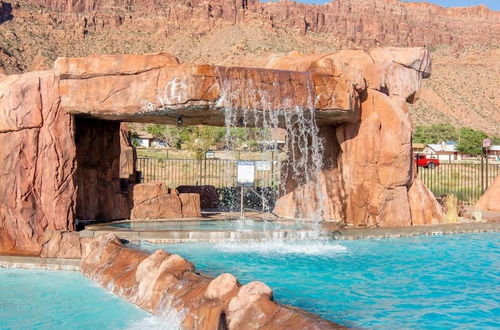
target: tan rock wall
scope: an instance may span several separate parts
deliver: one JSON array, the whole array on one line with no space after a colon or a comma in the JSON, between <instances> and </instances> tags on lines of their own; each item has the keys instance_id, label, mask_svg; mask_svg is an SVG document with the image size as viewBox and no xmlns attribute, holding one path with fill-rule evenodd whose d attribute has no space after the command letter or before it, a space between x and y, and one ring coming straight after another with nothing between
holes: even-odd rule
<instances>
[{"instance_id":1,"label":"tan rock wall","mask_svg":"<svg viewBox=\"0 0 500 330\"><path fill-rule=\"evenodd\" d=\"M0 178L0 250L19 250L39 253L45 230L70 230L74 228L73 219L76 191L73 176L76 167L75 160L75 147L73 139L74 125L71 116L61 111L59 105L60 101L58 91L59 80L51 71L9 76L0 81L0 157L1 161Z\"/></svg>"},{"instance_id":2,"label":"tan rock wall","mask_svg":"<svg viewBox=\"0 0 500 330\"><path fill-rule=\"evenodd\" d=\"M77 168L75 174L76 182L78 187L76 205L76 218L88 220L99 219L128 219L130 215L130 204L127 186L122 190L120 184L121 168L121 137L120 122L81 118L75 118L76 130L75 135L77 159Z\"/></svg>"},{"instance_id":3,"label":"tan rock wall","mask_svg":"<svg viewBox=\"0 0 500 330\"><path fill-rule=\"evenodd\" d=\"M431 61L428 51L423 48L400 49L396 48L377 48L370 50L344 50L333 54L306 56L298 54L274 58L267 64L269 68L316 71L325 74L329 72L340 80L345 79L351 82L358 93L360 102L354 109L356 116L351 122L338 124L334 127L322 127L322 137L325 142L325 168L318 179L327 200L321 202L326 219L339 220L355 226L409 226L413 224L427 224L443 222L442 211L431 192L419 181L413 184L413 160L411 144L412 127L408 112L407 102L415 102L418 98L422 79L431 74ZM286 195L281 195L274 212L286 216L297 216L297 210L320 209L318 198L303 198L315 194L313 184L308 187L296 185L293 178L286 181ZM427 210L422 212L416 208L416 203Z\"/></svg>"}]
</instances>

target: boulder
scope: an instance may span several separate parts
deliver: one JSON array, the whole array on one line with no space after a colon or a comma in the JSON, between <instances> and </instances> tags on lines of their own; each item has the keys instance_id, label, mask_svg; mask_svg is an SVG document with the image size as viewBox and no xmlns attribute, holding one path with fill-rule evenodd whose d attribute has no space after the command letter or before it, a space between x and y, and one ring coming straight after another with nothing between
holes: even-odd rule
<instances>
[{"instance_id":1,"label":"boulder","mask_svg":"<svg viewBox=\"0 0 500 330\"><path fill-rule=\"evenodd\" d=\"M136 184L132 188L132 197L133 207L131 211L131 220L142 219L157 219L182 218L182 206L181 201L178 195L170 193L170 190L162 183L151 182L151 183Z\"/></svg>"},{"instance_id":2,"label":"boulder","mask_svg":"<svg viewBox=\"0 0 500 330\"><path fill-rule=\"evenodd\" d=\"M200 195L195 193L180 193L179 196L181 203L182 213L182 217L186 218L191 217L200 217L202 216L201 211L200 204L201 206L200 199Z\"/></svg>"},{"instance_id":3,"label":"boulder","mask_svg":"<svg viewBox=\"0 0 500 330\"><path fill-rule=\"evenodd\" d=\"M408 192L410 209L412 217L412 225L421 225L438 224L444 222L444 216L442 208L431 191L425 186L421 179L417 177L414 180Z\"/></svg>"},{"instance_id":4,"label":"boulder","mask_svg":"<svg viewBox=\"0 0 500 330\"><path fill-rule=\"evenodd\" d=\"M82 256L82 248L80 240L80 236L78 232L60 231L45 231L40 256L50 258L73 259L80 259Z\"/></svg>"},{"instance_id":5,"label":"boulder","mask_svg":"<svg viewBox=\"0 0 500 330\"><path fill-rule=\"evenodd\" d=\"M495 180L488 188L478 201L475 206L476 211L477 210L491 212L500 212L500 175L498 175Z\"/></svg>"},{"instance_id":6,"label":"boulder","mask_svg":"<svg viewBox=\"0 0 500 330\"><path fill-rule=\"evenodd\" d=\"M168 219L188 217L201 217L200 198L198 194L178 194L176 190L169 189L165 184L157 182L150 182L148 183L136 184L131 187L132 204L133 204L130 217L132 220L145 219Z\"/></svg>"},{"instance_id":7,"label":"boulder","mask_svg":"<svg viewBox=\"0 0 500 330\"><path fill-rule=\"evenodd\" d=\"M210 282L204 294L207 299L216 299L221 301L225 301L229 297L234 296L239 287L239 283L233 275L228 273L225 273L220 275L216 278Z\"/></svg>"},{"instance_id":8,"label":"boulder","mask_svg":"<svg viewBox=\"0 0 500 330\"><path fill-rule=\"evenodd\" d=\"M217 191L215 187L210 185L194 186L182 185L175 188L180 194L185 193L195 193L200 195L201 203L201 208L204 209L211 208L215 208L219 207L219 197Z\"/></svg>"}]
</instances>

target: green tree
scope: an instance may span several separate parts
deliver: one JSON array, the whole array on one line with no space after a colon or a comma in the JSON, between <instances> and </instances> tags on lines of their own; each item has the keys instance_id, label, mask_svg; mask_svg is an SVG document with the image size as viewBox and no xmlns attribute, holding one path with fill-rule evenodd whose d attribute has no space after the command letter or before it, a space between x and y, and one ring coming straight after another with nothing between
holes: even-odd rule
<instances>
[{"instance_id":1,"label":"green tree","mask_svg":"<svg viewBox=\"0 0 500 330\"><path fill-rule=\"evenodd\" d=\"M201 126L195 126L187 127L183 133L183 139L188 150L195 154L196 159L202 159L208 150L218 143L223 140L225 133L225 128L221 127L207 126L199 125Z\"/></svg>"},{"instance_id":2,"label":"green tree","mask_svg":"<svg viewBox=\"0 0 500 330\"><path fill-rule=\"evenodd\" d=\"M461 128L459 132L459 138L457 148L461 152L473 156L477 156L481 154L482 148L482 141L488 136L482 131L476 130L469 128Z\"/></svg>"},{"instance_id":3,"label":"green tree","mask_svg":"<svg viewBox=\"0 0 500 330\"><path fill-rule=\"evenodd\" d=\"M185 128L167 125L156 124L146 125L146 131L152 135L157 139L168 144L171 147L175 147L179 149L183 141L183 136Z\"/></svg>"},{"instance_id":4,"label":"green tree","mask_svg":"<svg viewBox=\"0 0 500 330\"><path fill-rule=\"evenodd\" d=\"M224 142L226 134L226 128L222 127L204 126L203 125L182 127L156 124L146 125L146 131L158 140L166 142L170 146L180 148L184 145L186 149L194 153L197 159L202 159L207 151L213 147ZM265 139L264 135L266 130L259 128L230 128L230 136L229 145L225 146L230 149L237 149L244 148L253 150L257 148L257 140Z\"/></svg>"},{"instance_id":5,"label":"green tree","mask_svg":"<svg viewBox=\"0 0 500 330\"><path fill-rule=\"evenodd\" d=\"M413 135L413 142L418 143L430 144L432 143L436 144L445 141L456 141L458 137L458 133L456 128L450 124L444 123L439 123L435 124L422 126L417 126L417 127Z\"/></svg>"},{"instance_id":6,"label":"green tree","mask_svg":"<svg viewBox=\"0 0 500 330\"><path fill-rule=\"evenodd\" d=\"M500 136L493 136L492 135L491 140L492 145L500 145Z\"/></svg>"},{"instance_id":7,"label":"green tree","mask_svg":"<svg viewBox=\"0 0 500 330\"><path fill-rule=\"evenodd\" d=\"M139 136L137 132L133 131L131 131L131 140L132 146L137 147L138 147L139 143L138 138L139 140Z\"/></svg>"}]
</instances>

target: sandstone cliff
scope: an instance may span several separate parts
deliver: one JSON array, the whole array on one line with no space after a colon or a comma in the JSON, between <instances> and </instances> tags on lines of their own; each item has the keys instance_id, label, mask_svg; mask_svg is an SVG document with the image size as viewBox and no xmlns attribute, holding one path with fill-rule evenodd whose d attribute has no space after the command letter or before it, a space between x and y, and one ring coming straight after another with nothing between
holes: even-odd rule
<instances>
[{"instance_id":1,"label":"sandstone cliff","mask_svg":"<svg viewBox=\"0 0 500 330\"><path fill-rule=\"evenodd\" d=\"M324 5L306 5L288 1L265 3L255 0L180 1L176 0L155 1L151 0L118 1L102 0L67 0L59 1L37 0L1 0L0 5L0 72L15 73L31 70L50 69L54 60L59 56L77 57L98 54L140 53L165 51L174 54L182 61L227 65L263 66L274 53L283 55L295 49L303 53L329 53L342 48L382 46L427 46L432 50L435 63L434 75L424 86L421 101L414 106L414 122L421 124L443 121L482 129L494 134L500 134L499 116L500 98L492 81L498 81L500 74L498 51L500 31L500 13L482 6L463 8L444 8L426 3L410 3L393 0L336 0Z\"/></svg>"}]
</instances>

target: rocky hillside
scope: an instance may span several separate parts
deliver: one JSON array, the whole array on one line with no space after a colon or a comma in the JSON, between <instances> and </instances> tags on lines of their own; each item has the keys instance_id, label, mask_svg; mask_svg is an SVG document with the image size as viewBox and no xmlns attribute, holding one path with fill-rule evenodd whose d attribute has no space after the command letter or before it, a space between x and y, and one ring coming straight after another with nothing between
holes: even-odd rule
<instances>
[{"instance_id":1,"label":"rocky hillside","mask_svg":"<svg viewBox=\"0 0 500 330\"><path fill-rule=\"evenodd\" d=\"M494 134L500 134L500 100L497 92L500 75L499 45L500 37L500 12L492 11L483 6L464 8L444 8L426 3L409 3L396 0L335 0L325 5L306 5L288 1L268 3L253 0L5 0L0 3L0 70L9 73L48 68L57 56L82 56L94 53L136 53L166 51L174 54L182 61L189 61L248 66L264 65L273 53L283 54L295 50L306 53L324 53L347 47L400 46L427 46L433 51L434 65L433 77L426 82L421 99L414 108L414 121L419 124L444 121L479 128Z\"/></svg>"}]
</instances>

